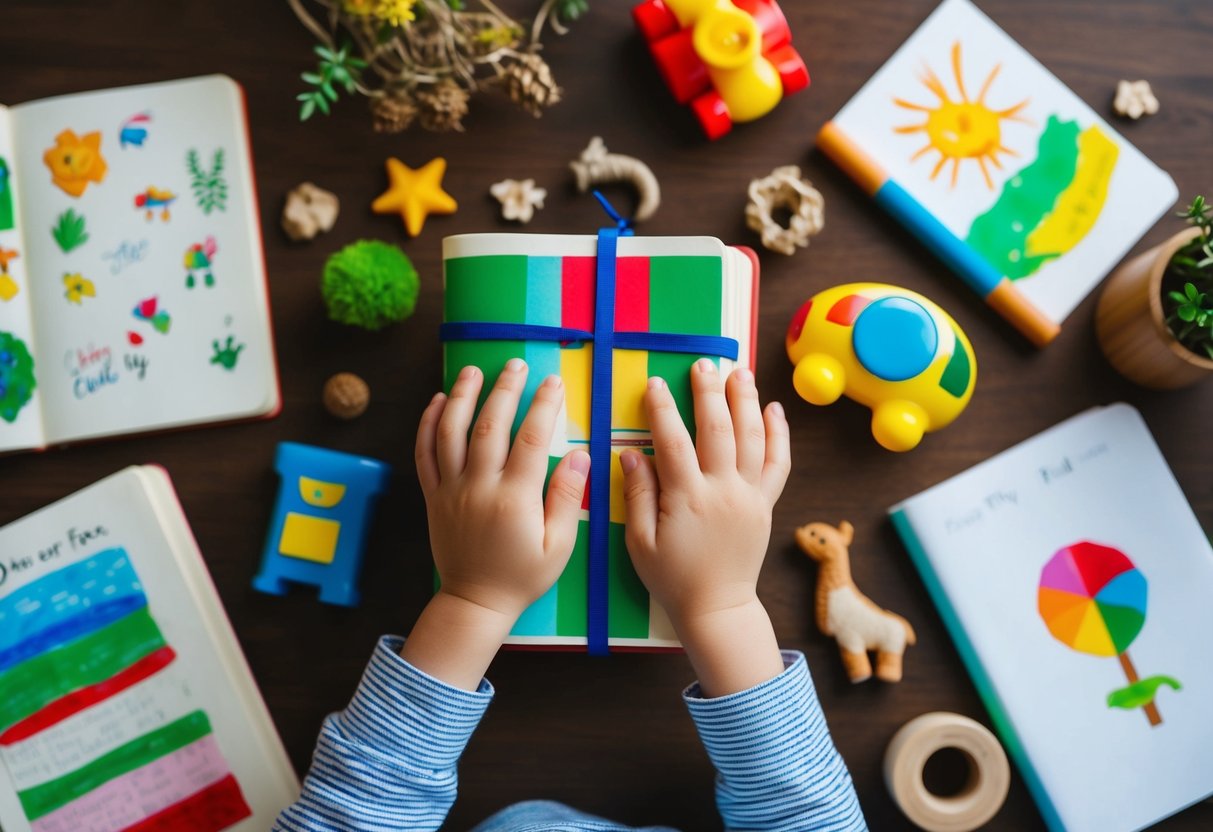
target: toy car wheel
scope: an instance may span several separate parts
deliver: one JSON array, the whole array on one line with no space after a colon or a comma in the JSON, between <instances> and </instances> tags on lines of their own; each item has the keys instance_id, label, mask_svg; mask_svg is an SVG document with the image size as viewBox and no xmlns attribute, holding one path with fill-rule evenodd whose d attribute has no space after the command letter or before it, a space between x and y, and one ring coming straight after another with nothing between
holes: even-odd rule
<instances>
[{"instance_id":1,"label":"toy car wheel","mask_svg":"<svg viewBox=\"0 0 1213 832\"><path fill-rule=\"evenodd\" d=\"M774 66L780 77L784 97L809 87L810 79L807 67L799 54L790 44L781 48L771 51L766 56Z\"/></svg>"},{"instance_id":2,"label":"toy car wheel","mask_svg":"<svg viewBox=\"0 0 1213 832\"><path fill-rule=\"evenodd\" d=\"M796 391L804 400L816 405L823 406L832 404L838 400L844 392L846 383L844 368L838 360L823 353L814 353L807 356L796 365L793 376L793 384Z\"/></svg>"},{"instance_id":3,"label":"toy car wheel","mask_svg":"<svg viewBox=\"0 0 1213 832\"><path fill-rule=\"evenodd\" d=\"M691 107L705 134L710 139L715 140L730 132L733 124L727 106L721 96L715 92L708 92L698 97L691 102Z\"/></svg>"},{"instance_id":4,"label":"toy car wheel","mask_svg":"<svg viewBox=\"0 0 1213 832\"><path fill-rule=\"evenodd\" d=\"M890 451L901 452L912 450L920 443L928 425L928 418L924 410L918 405L912 402L903 400L894 400L881 403L873 410L872 425L872 434L879 444Z\"/></svg>"},{"instance_id":5,"label":"toy car wheel","mask_svg":"<svg viewBox=\"0 0 1213 832\"><path fill-rule=\"evenodd\" d=\"M644 38L648 41L652 41L675 32L679 27L678 21L662 0L646 0L633 7L632 14L634 23Z\"/></svg>"}]
</instances>

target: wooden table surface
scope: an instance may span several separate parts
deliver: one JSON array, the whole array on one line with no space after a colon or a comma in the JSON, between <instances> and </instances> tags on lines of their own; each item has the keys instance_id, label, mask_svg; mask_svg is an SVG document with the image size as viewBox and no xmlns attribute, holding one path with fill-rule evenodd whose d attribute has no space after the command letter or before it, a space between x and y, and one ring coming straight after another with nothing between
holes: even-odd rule
<instances>
[{"instance_id":1,"label":"wooden table surface","mask_svg":"<svg viewBox=\"0 0 1213 832\"><path fill-rule=\"evenodd\" d=\"M487 99L474 102L466 133L376 135L361 101L341 101L333 117L299 124L294 98L313 43L283 2L7 1L0 19L0 100L12 104L57 94L216 72L228 73L247 89L284 402L284 413L273 421L125 440L3 460L0 522L8 522L131 463L158 462L169 470L278 729L300 773L306 769L321 718L346 703L378 634L406 632L430 593L430 566L423 503L410 462L415 419L440 384L440 239L447 234L505 229L487 187L498 179L534 177L550 196L528 231L584 234L603 222L594 200L576 194L566 164L598 133L610 148L646 159L662 181L664 206L643 230L652 234L709 234L733 243L756 244L742 217L746 183L779 165L798 163L826 197L826 230L794 258L764 253L757 376L762 393L789 406L795 470L775 513L772 543L759 587L783 646L806 652L837 745L850 766L867 818L878 830L910 828L885 791L880 768L886 744L898 727L923 712L945 709L989 721L923 585L885 518L885 508L1087 407L1125 399L1141 409L1202 522L1213 520L1213 454L1207 438L1213 384L1165 395L1138 390L1114 375L1099 353L1092 330L1093 296L1076 309L1056 342L1041 353L1030 347L812 148L812 137L927 15L934 0L785 1L797 45L809 63L814 83L760 122L710 144L665 92L628 17L629 2L592 0L592 14L564 38L551 38L546 54L565 90L565 101L539 121ZM490 672L499 694L461 762L461 792L448 827L462 830L502 806L524 798L553 798L633 824L669 824L688 830L718 829L711 770L678 695L692 674L682 656L585 656L512 653L500 656ZM975 397L960 421L906 456L884 452L869 438L867 414L849 402L819 410L795 399L782 338L790 316L808 295L835 283L866 279L896 282L927 294L951 312L972 339L980 367ZM1183 198L1213 190L1212 6L1191 0L981 0L981 7L1093 107L1108 117L1116 80L1148 78L1163 105L1158 116L1116 127L1175 178ZM251 590L276 485L271 456L279 440L303 441L382 458L398 467L395 483L379 510L363 574L364 603L354 611L321 606L307 588L278 599ZM815 570L790 539L800 522L847 518L855 525L854 574L866 594L910 619L919 636L900 685L848 685L832 642L816 632L811 615ZM364 236L400 243L423 275L420 301L414 318L377 335L327 322L319 291L320 266L328 252ZM368 205L386 184L382 161L392 154L415 166L441 154L451 163L444 185L462 205L456 216L431 219L421 237L407 240L397 219L371 215ZM344 206L334 231L311 244L291 245L277 227L284 193L309 178L338 193ZM319 391L327 376L345 369L365 377L374 399L363 419L339 425L322 410ZM1025 831L1043 823L1017 774L1006 805L988 828ZM1213 804L1201 804L1162 825L1167 829L1208 829L1213 822ZM1136 248L1159 242L1179 227L1168 219ZM507 8L526 12L538 3L517 0Z\"/></svg>"}]
</instances>

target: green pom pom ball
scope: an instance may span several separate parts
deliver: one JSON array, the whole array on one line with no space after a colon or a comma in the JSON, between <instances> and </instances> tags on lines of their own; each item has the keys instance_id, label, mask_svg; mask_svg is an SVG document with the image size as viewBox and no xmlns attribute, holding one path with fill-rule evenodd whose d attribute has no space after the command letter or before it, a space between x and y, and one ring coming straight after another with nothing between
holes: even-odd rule
<instances>
[{"instance_id":1,"label":"green pom pom ball","mask_svg":"<svg viewBox=\"0 0 1213 832\"><path fill-rule=\"evenodd\" d=\"M419 291L419 277L409 258L396 246L378 240L360 240L331 255L325 263L322 281L322 291L330 320L375 331L413 315Z\"/></svg>"}]
</instances>

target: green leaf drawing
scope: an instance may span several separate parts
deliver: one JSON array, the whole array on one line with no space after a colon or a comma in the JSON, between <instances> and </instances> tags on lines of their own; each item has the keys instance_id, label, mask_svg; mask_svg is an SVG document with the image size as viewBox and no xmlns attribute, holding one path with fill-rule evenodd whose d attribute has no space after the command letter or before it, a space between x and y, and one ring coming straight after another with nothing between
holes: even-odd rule
<instances>
[{"instance_id":1,"label":"green leaf drawing","mask_svg":"<svg viewBox=\"0 0 1213 832\"><path fill-rule=\"evenodd\" d=\"M199 208L208 215L215 210L225 211L227 195L227 183L223 177L224 161L224 150L215 149L209 171L203 167L197 149L190 149L187 153L187 168L191 178L191 188Z\"/></svg>"},{"instance_id":2,"label":"green leaf drawing","mask_svg":"<svg viewBox=\"0 0 1213 832\"><path fill-rule=\"evenodd\" d=\"M76 213L73 208L69 208L59 215L57 223L51 230L52 235L56 242L65 254L87 242L90 237L85 228L86 222L84 216Z\"/></svg>"}]
</instances>

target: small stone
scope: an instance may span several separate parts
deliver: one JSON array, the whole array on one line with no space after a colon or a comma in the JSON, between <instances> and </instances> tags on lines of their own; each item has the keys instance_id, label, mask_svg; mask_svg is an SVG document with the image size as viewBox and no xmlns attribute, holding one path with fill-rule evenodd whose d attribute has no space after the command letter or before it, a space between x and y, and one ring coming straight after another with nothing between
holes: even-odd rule
<instances>
[{"instance_id":1,"label":"small stone","mask_svg":"<svg viewBox=\"0 0 1213 832\"><path fill-rule=\"evenodd\" d=\"M288 192L281 220L282 227L290 239L294 241L311 240L319 234L328 231L333 227L339 212L339 201L336 195L309 182L305 182Z\"/></svg>"},{"instance_id":2,"label":"small stone","mask_svg":"<svg viewBox=\"0 0 1213 832\"><path fill-rule=\"evenodd\" d=\"M355 419L366 411L370 400L369 387L361 377L347 372L340 372L329 378L324 387L322 397L324 405L328 412L339 419L348 420Z\"/></svg>"}]
</instances>

